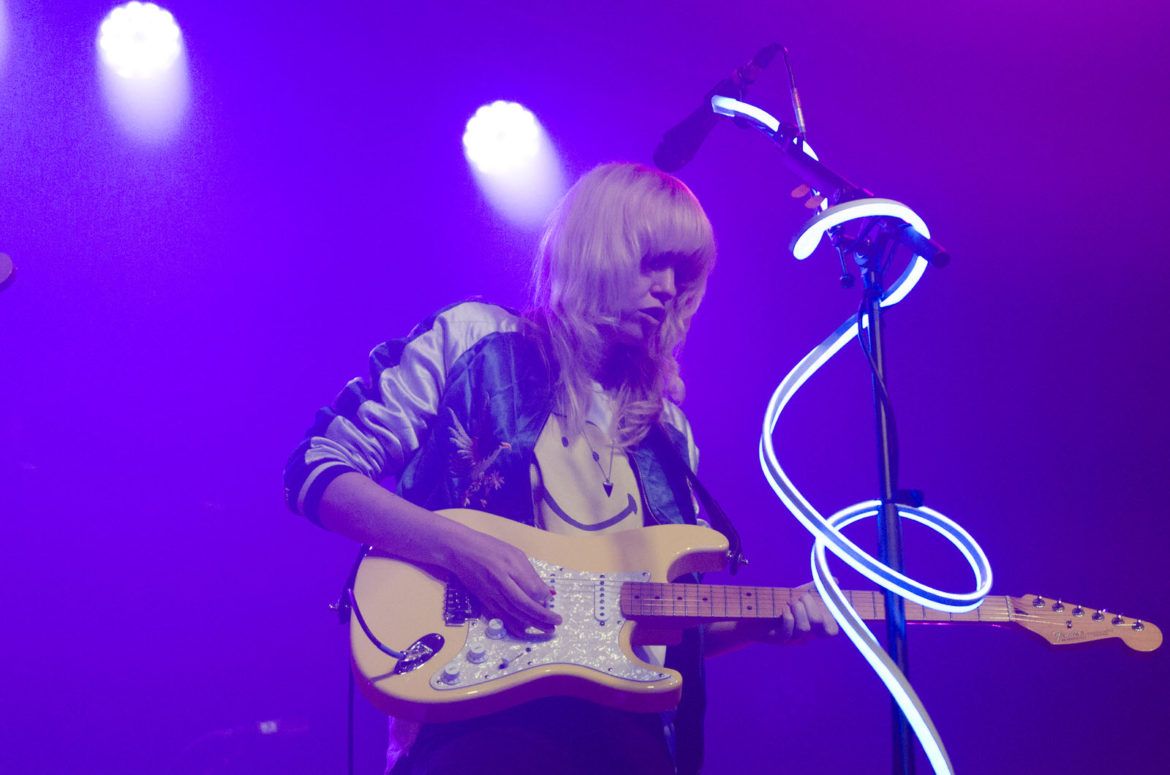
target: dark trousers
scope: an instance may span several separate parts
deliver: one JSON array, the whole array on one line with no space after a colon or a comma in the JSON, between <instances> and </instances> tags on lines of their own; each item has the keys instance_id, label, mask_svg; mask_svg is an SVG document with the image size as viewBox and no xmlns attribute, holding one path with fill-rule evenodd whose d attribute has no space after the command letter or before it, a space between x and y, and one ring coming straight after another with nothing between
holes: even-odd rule
<instances>
[{"instance_id":1,"label":"dark trousers","mask_svg":"<svg viewBox=\"0 0 1170 775\"><path fill-rule=\"evenodd\" d=\"M637 714L607 708L579 699L547 698L473 720L425 725L409 755L399 761L390 775L599 775L675 775L659 714Z\"/></svg>"}]
</instances>

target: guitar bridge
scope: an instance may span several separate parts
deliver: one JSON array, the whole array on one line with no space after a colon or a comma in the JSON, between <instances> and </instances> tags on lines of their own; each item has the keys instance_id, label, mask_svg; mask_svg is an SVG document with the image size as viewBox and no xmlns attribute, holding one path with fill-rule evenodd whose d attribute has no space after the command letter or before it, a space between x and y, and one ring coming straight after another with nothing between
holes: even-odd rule
<instances>
[{"instance_id":1,"label":"guitar bridge","mask_svg":"<svg viewBox=\"0 0 1170 775\"><path fill-rule=\"evenodd\" d=\"M478 602L466 589L461 583L454 579L447 582L444 593L443 614L444 621L447 626L461 626L471 619L477 619L480 615L480 607Z\"/></svg>"}]
</instances>

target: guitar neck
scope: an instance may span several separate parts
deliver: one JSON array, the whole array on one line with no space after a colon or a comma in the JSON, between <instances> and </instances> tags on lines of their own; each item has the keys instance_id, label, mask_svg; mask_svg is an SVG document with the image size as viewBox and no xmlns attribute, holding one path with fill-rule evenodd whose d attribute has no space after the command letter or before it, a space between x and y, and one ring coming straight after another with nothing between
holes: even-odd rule
<instances>
[{"instance_id":1,"label":"guitar neck","mask_svg":"<svg viewBox=\"0 0 1170 775\"><path fill-rule=\"evenodd\" d=\"M626 617L657 626L677 628L708 622L780 618L785 606L804 594L793 588L667 583L628 582L621 587L621 611ZM1012 604L1007 596L987 597L977 609L963 613L950 613L936 610L911 602L905 602L906 622L925 623L1007 623L1012 621ZM885 603L883 593L876 591L847 591L845 595L862 619L873 621L885 619Z\"/></svg>"}]
</instances>

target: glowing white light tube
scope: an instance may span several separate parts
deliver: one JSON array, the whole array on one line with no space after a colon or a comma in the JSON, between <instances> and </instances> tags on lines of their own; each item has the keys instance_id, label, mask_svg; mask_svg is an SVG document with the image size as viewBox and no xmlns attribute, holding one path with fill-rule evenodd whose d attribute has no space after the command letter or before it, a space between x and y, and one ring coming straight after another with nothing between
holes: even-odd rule
<instances>
[{"instance_id":1,"label":"glowing white light tube","mask_svg":"<svg viewBox=\"0 0 1170 775\"><path fill-rule=\"evenodd\" d=\"M856 521L881 515L881 503L875 500L853 505L825 519L797 490L779 464L773 443L773 436L780 414L796 392L815 372L857 334L859 324L852 316L800 361L781 382L773 394L765 414L759 450L761 466L770 485L787 508L815 538L811 561L815 585L837 622L884 683L910 724L936 773L953 773L945 747L926 710L908 681L846 599L827 566L826 548L877 584L915 602L939 610L961 613L979 607L991 587L992 575L988 558L975 540L955 522L930 509L898 505L899 516L921 523L947 538L966 559L976 577L973 591L955 594L925 585L883 564L845 537L839 530ZM807 251L812 250L826 229L854 218L880 216L898 217L929 237L925 223L907 207L896 202L870 199L838 205L815 217L793 244L815 231L816 235ZM920 280L928 263L917 255L898 279L882 296L882 308L899 303ZM862 316L861 325L868 326L868 316Z\"/></svg>"},{"instance_id":2,"label":"glowing white light tube","mask_svg":"<svg viewBox=\"0 0 1170 775\"><path fill-rule=\"evenodd\" d=\"M715 113L733 118L738 117L747 117L768 128L773 134L779 130L780 122L767 112L753 105L728 97L720 95L716 95L711 98L712 109Z\"/></svg>"},{"instance_id":3,"label":"glowing white light tube","mask_svg":"<svg viewBox=\"0 0 1170 775\"><path fill-rule=\"evenodd\" d=\"M829 208L806 223L791 245L791 249L795 257L800 260L807 258L813 251L826 231L843 223L860 218L886 216L897 218L909 224L929 240L930 233L925 223L914 211L907 206L894 200L879 198L867 198L848 201Z\"/></svg>"}]
</instances>

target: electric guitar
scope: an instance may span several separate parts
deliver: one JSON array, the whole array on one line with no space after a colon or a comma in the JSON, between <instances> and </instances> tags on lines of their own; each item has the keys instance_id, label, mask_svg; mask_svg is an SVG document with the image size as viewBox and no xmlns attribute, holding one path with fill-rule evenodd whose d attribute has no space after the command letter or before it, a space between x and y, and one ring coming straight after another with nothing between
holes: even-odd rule
<instances>
[{"instance_id":1,"label":"electric guitar","mask_svg":"<svg viewBox=\"0 0 1170 775\"><path fill-rule=\"evenodd\" d=\"M677 642L683 628L713 621L779 618L785 604L802 594L794 589L667 583L685 574L723 569L728 541L707 527L667 525L609 534L564 537L478 511L458 509L442 512L445 516L521 548L556 593L550 606L564 619L552 634L515 635L506 631L501 622L481 615L477 604L448 573L371 553L361 561L355 580L350 628L353 666L359 687L372 704L389 714L421 721L449 721L475 717L544 696L568 695L631 711L656 712L676 706L681 692L681 675L647 661L644 646ZM1153 651L1161 645L1161 631L1152 623L1029 594L1023 597L989 597L971 613L951 614L906 602L906 620L911 623L972 623L1022 627L1055 646L1118 638L1135 651ZM857 612L868 621L885 618L882 592L847 592ZM381 646L403 653L391 657Z\"/></svg>"}]
</instances>

